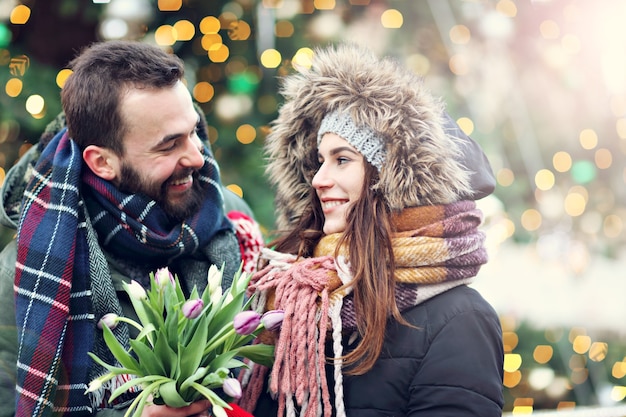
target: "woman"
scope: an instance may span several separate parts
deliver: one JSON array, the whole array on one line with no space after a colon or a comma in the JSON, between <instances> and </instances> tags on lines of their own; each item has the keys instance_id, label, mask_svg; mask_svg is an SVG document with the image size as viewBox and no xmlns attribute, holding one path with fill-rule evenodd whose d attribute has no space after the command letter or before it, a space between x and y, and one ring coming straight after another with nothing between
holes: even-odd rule
<instances>
[{"instance_id":1,"label":"woman","mask_svg":"<svg viewBox=\"0 0 626 417\"><path fill-rule=\"evenodd\" d=\"M276 360L271 371L256 365L241 377L247 389L240 404L258 416L450 416L500 416L503 403L502 386L503 353L500 324L494 309L474 290L467 286L487 259L483 235L478 229L483 217L473 201L492 192L494 184L490 166L478 146L460 131L416 75L389 59L378 60L371 52L351 44L316 51L311 69L284 78L285 101L266 143L269 179L276 188L277 224L284 232L273 244L274 251L265 251L267 266L254 276L250 290L257 293L258 305L286 310L281 330L261 337L276 343Z\"/></svg>"}]
</instances>

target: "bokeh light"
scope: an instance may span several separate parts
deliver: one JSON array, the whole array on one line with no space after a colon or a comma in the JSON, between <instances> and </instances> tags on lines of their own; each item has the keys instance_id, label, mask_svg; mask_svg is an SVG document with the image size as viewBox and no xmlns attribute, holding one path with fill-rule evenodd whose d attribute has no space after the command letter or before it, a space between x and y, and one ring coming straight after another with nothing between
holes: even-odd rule
<instances>
[{"instance_id":1,"label":"bokeh light","mask_svg":"<svg viewBox=\"0 0 626 417\"><path fill-rule=\"evenodd\" d=\"M5 90L6 94L10 97L17 97L22 91L23 87L23 83L21 79L17 78L12 78L7 81L7 82L5 86Z\"/></svg>"},{"instance_id":2,"label":"bokeh light","mask_svg":"<svg viewBox=\"0 0 626 417\"><path fill-rule=\"evenodd\" d=\"M393 29L397 29L402 27L404 18L401 12L395 9L387 9L382 13L381 18L381 22L383 27Z\"/></svg>"},{"instance_id":3,"label":"bokeh light","mask_svg":"<svg viewBox=\"0 0 626 417\"><path fill-rule=\"evenodd\" d=\"M32 117L38 119L43 117L45 113L45 102L44 98L40 95L35 94L28 97L25 103L26 110L30 113Z\"/></svg>"},{"instance_id":4,"label":"bokeh light","mask_svg":"<svg viewBox=\"0 0 626 417\"><path fill-rule=\"evenodd\" d=\"M201 103L205 103L211 100L214 96L214 87L208 82L203 81L197 83L193 88L192 94L195 100Z\"/></svg>"},{"instance_id":5,"label":"bokeh light","mask_svg":"<svg viewBox=\"0 0 626 417\"><path fill-rule=\"evenodd\" d=\"M263 66L267 68L275 68L279 66L281 62L282 58L280 52L275 49L267 49L261 53L260 61Z\"/></svg>"},{"instance_id":6,"label":"bokeh light","mask_svg":"<svg viewBox=\"0 0 626 417\"><path fill-rule=\"evenodd\" d=\"M160 11L170 11L168 12L176 11L180 10L182 6L182 0L158 0L158 7Z\"/></svg>"},{"instance_id":7,"label":"bokeh light","mask_svg":"<svg viewBox=\"0 0 626 417\"><path fill-rule=\"evenodd\" d=\"M252 143L255 139L257 134L255 128L249 124L245 124L238 127L236 131L236 137L239 142L245 145Z\"/></svg>"},{"instance_id":8,"label":"bokeh light","mask_svg":"<svg viewBox=\"0 0 626 417\"><path fill-rule=\"evenodd\" d=\"M9 21L13 24L18 25L23 25L27 23L31 15L31 10L27 5L20 4L15 7L11 12Z\"/></svg>"},{"instance_id":9,"label":"bokeh light","mask_svg":"<svg viewBox=\"0 0 626 417\"><path fill-rule=\"evenodd\" d=\"M194 37L195 33L195 27L191 21L187 20L178 20L173 26L174 32L176 36L176 41L189 41Z\"/></svg>"},{"instance_id":10,"label":"bokeh light","mask_svg":"<svg viewBox=\"0 0 626 417\"><path fill-rule=\"evenodd\" d=\"M204 34L217 34L221 28L221 24L219 19L214 16L205 16L201 21L199 25L200 32Z\"/></svg>"}]
</instances>

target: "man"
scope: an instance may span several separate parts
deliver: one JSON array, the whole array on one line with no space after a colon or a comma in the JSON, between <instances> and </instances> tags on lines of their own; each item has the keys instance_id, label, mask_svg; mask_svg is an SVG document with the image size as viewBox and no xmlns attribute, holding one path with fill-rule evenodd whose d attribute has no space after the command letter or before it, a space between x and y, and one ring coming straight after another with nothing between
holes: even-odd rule
<instances>
[{"instance_id":1,"label":"man","mask_svg":"<svg viewBox=\"0 0 626 417\"><path fill-rule=\"evenodd\" d=\"M117 399L112 406L107 400L115 385L86 395L87 383L106 372L87 357L89 351L110 363L114 361L95 325L105 313L132 314L132 308L122 289L122 283L133 279L147 286L149 273L165 266L178 275L188 292L195 286L204 289L210 264L224 265L224 278L232 277L242 263L241 248L223 201L248 207L221 186L218 166L206 144L206 125L183 82L184 70L181 60L153 46L139 42L116 41L93 44L71 62L72 73L61 92L64 115L53 123L37 146L33 147L8 174L2 192L2 225L17 228L17 238L0 254L0 302L5 301L0 330L17 326L17 346L14 333L0 344L0 387L1 415L31 416L58 415L122 416L132 396ZM206 412L208 401L202 401L178 410L163 406L146 406L144 415L189 416ZM118 339L128 343L129 328L119 325L114 331ZM16 378L11 377L17 363Z\"/></svg>"}]
</instances>

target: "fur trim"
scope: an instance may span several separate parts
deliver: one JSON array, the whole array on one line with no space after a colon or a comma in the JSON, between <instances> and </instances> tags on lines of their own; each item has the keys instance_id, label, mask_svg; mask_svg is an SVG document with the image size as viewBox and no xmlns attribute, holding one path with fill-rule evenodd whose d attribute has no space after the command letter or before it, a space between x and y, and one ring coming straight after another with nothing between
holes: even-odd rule
<instances>
[{"instance_id":1,"label":"fur trim","mask_svg":"<svg viewBox=\"0 0 626 417\"><path fill-rule=\"evenodd\" d=\"M310 191L312 178L317 168L317 133L324 114L334 110L348 111L357 125L368 125L385 140L386 160L374 188L381 191L392 211L409 207L452 203L471 193L469 173L459 161L461 153L460 144L444 131L445 112L441 102L433 97L418 76L389 58L379 59L368 49L351 44L315 50L312 67L282 78L281 93L285 99L265 143L265 154L269 160L266 169L270 183L276 190L277 227L281 229L293 226L309 203L306 196Z\"/></svg>"}]
</instances>

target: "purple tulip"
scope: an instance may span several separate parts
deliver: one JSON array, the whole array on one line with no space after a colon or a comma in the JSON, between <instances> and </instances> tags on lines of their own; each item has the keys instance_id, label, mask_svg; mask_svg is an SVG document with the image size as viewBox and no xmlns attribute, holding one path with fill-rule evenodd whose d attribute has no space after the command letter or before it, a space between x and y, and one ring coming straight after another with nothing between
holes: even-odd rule
<instances>
[{"instance_id":1,"label":"purple tulip","mask_svg":"<svg viewBox=\"0 0 626 417\"><path fill-rule=\"evenodd\" d=\"M254 332L257 328L260 323L261 319L260 314L255 311L247 310L239 313L234 317L233 322L234 328L237 333L241 335L248 335Z\"/></svg>"},{"instance_id":2,"label":"purple tulip","mask_svg":"<svg viewBox=\"0 0 626 417\"><path fill-rule=\"evenodd\" d=\"M202 311L204 307L204 303L203 303L202 299L192 299L194 300L189 300L184 303L182 307L182 312L185 317L189 319L194 319L198 317Z\"/></svg>"},{"instance_id":3,"label":"purple tulip","mask_svg":"<svg viewBox=\"0 0 626 417\"><path fill-rule=\"evenodd\" d=\"M240 384L238 380L234 378L226 378L223 383L223 390L225 394L235 399L239 399L242 395L242 389Z\"/></svg>"},{"instance_id":4,"label":"purple tulip","mask_svg":"<svg viewBox=\"0 0 626 417\"><path fill-rule=\"evenodd\" d=\"M117 320L119 316L117 314L113 313L108 313L104 315L103 315L99 321L98 320L97 327L102 330L105 326L112 330L116 328L118 323Z\"/></svg>"},{"instance_id":5,"label":"purple tulip","mask_svg":"<svg viewBox=\"0 0 626 417\"><path fill-rule=\"evenodd\" d=\"M167 267L159 268L154 275L155 282L159 288L162 288L169 283L172 285L175 285L174 277Z\"/></svg>"},{"instance_id":6,"label":"purple tulip","mask_svg":"<svg viewBox=\"0 0 626 417\"><path fill-rule=\"evenodd\" d=\"M281 327L284 316L284 310L270 310L263 314L261 318L261 322L267 330L273 331L277 330Z\"/></svg>"}]
</instances>

